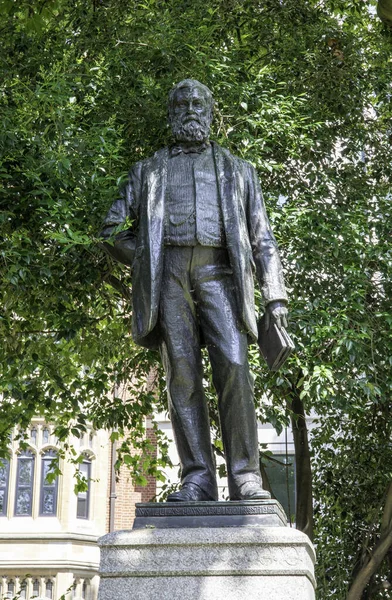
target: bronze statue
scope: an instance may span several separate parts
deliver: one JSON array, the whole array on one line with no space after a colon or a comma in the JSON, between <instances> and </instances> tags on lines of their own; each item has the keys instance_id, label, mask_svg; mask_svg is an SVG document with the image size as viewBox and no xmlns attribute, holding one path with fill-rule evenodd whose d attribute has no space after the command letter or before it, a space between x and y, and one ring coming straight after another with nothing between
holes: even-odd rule
<instances>
[{"instance_id":1,"label":"bronze statue","mask_svg":"<svg viewBox=\"0 0 392 600\"><path fill-rule=\"evenodd\" d=\"M253 166L209 140L214 101L210 90L198 81L187 79L177 84L169 94L169 121L173 132L174 144L135 164L132 168L120 199L113 204L106 218L102 235L106 239L105 246L113 257L132 268L133 304L132 334L136 343L149 348L159 348L166 373L169 411L181 465L181 489L169 495L168 501L217 501L217 487L208 413L203 387L201 348L205 343L211 363L214 385L217 393L221 428L227 466L230 500L262 499L270 496L262 487L252 380L247 359L248 342L258 340L254 303L254 273L260 285L269 321L280 327L287 324L287 299L277 245L268 220L257 175ZM116 234L116 228L127 221L131 227Z\"/></svg>"}]
</instances>

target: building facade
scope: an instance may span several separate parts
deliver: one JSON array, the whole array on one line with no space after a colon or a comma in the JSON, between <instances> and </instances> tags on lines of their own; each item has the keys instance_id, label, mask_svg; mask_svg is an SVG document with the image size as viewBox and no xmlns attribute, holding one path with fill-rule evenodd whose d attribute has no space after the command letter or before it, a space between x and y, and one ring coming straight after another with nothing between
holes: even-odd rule
<instances>
[{"instance_id":1,"label":"building facade","mask_svg":"<svg viewBox=\"0 0 392 600\"><path fill-rule=\"evenodd\" d=\"M103 431L95 432L89 431L80 439L73 440L80 462L78 466L60 459L61 476L54 478L50 477L53 459L61 449L50 428L42 419L36 419L31 424L26 448L22 450L15 434L9 442L9 456L0 466L0 597L11 598L15 596L28 599L33 597L55 599L62 597L89 600L95 600L97 594L99 558L97 539L107 531L107 493L109 473L108 453L109 447L109 435ZM76 495L74 491L74 474L77 467L89 481L87 490Z\"/></svg>"},{"instance_id":2,"label":"building facade","mask_svg":"<svg viewBox=\"0 0 392 600\"><path fill-rule=\"evenodd\" d=\"M155 496L155 480L149 478L147 487L137 489L133 485L128 471L124 466L116 476L113 467L116 452L110 439L110 432L89 430L80 438L73 437L69 441L76 452L77 463L61 458L59 466L62 475L54 477L52 461L62 449L52 432L52 428L42 419L33 419L25 440L26 446L22 450L16 429L9 441L7 459L0 461L0 599L22 598L28 600L32 598L56 600L96 600L98 589L99 550L97 539L111 530L131 529L134 519L136 502L147 502ZM87 489L76 494L74 490L76 469L87 482ZM147 421L147 434L153 436L151 424Z\"/></svg>"}]
</instances>

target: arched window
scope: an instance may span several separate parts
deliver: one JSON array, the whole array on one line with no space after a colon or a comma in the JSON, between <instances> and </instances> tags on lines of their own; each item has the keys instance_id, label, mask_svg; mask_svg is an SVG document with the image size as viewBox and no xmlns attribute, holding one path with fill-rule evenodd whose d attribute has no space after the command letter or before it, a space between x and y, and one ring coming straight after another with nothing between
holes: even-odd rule
<instances>
[{"instance_id":1,"label":"arched window","mask_svg":"<svg viewBox=\"0 0 392 600\"><path fill-rule=\"evenodd\" d=\"M11 600L14 598L15 594L15 582L11 579L12 580L8 580L7 591L6 598L10 600Z\"/></svg>"},{"instance_id":2,"label":"arched window","mask_svg":"<svg viewBox=\"0 0 392 600\"><path fill-rule=\"evenodd\" d=\"M34 471L35 455L29 450L27 450L18 455L17 479L16 486L15 509L15 516L32 516L33 485L34 479Z\"/></svg>"},{"instance_id":3,"label":"arched window","mask_svg":"<svg viewBox=\"0 0 392 600\"><path fill-rule=\"evenodd\" d=\"M37 427L33 426L30 430L30 443L36 446L37 444Z\"/></svg>"},{"instance_id":4,"label":"arched window","mask_svg":"<svg viewBox=\"0 0 392 600\"><path fill-rule=\"evenodd\" d=\"M42 457L41 482L40 493L40 516L56 516L57 512L58 481L58 477L53 478L53 469L52 462L57 456L57 452L51 450L44 453Z\"/></svg>"},{"instance_id":5,"label":"arched window","mask_svg":"<svg viewBox=\"0 0 392 600\"><path fill-rule=\"evenodd\" d=\"M83 455L83 462L79 465L79 470L83 477L87 482L87 487L86 491L79 492L77 498L77 518L86 519L90 518L89 517L90 491L91 483L90 485L91 471L91 459L87 455Z\"/></svg>"},{"instance_id":6,"label":"arched window","mask_svg":"<svg viewBox=\"0 0 392 600\"><path fill-rule=\"evenodd\" d=\"M50 431L48 427L45 427L42 431L42 442L45 446L45 444L49 444L50 438Z\"/></svg>"},{"instance_id":7,"label":"arched window","mask_svg":"<svg viewBox=\"0 0 392 600\"><path fill-rule=\"evenodd\" d=\"M52 580L48 580L46 581L45 592L45 597L50 599L52 600L53 598L53 584Z\"/></svg>"},{"instance_id":8,"label":"arched window","mask_svg":"<svg viewBox=\"0 0 392 600\"><path fill-rule=\"evenodd\" d=\"M40 583L38 579L36 579L33 581L32 594L33 592L33 597L37 597L39 596L40 588Z\"/></svg>"},{"instance_id":9,"label":"arched window","mask_svg":"<svg viewBox=\"0 0 392 600\"><path fill-rule=\"evenodd\" d=\"M9 460L5 459L0 459L0 516L6 516L7 514L8 486L9 488Z\"/></svg>"}]
</instances>

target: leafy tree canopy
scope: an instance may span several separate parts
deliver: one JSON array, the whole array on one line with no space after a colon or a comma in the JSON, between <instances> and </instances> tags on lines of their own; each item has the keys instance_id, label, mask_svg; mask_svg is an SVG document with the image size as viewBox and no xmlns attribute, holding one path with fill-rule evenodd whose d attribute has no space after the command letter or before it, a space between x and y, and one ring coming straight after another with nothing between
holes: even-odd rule
<instances>
[{"instance_id":1,"label":"leafy tree canopy","mask_svg":"<svg viewBox=\"0 0 392 600\"><path fill-rule=\"evenodd\" d=\"M0 5L1 27L1 141L0 334L3 342L0 348L0 431L4 453L9 430L17 423L23 431L37 412L56 425L60 439L83 428L87 418L97 427L130 429L130 438L143 454L149 451L143 436L144 417L164 402L164 394L154 395L146 382L157 356L134 346L130 336L131 304L130 276L126 269L112 263L96 245L101 222L131 164L167 144L166 95L174 83L186 77L198 78L213 90L217 103L213 138L257 166L271 219L281 248L291 300L291 317L297 352L280 375L272 375L261 365L255 348L250 349L259 401L266 392L269 400L258 407L260 416L282 429L292 414L295 400L318 415L312 439L319 597L343 599L380 535L380 520L392 471L391 432L392 270L390 186L391 174L391 34L376 16L375 5L358 0L305 1L291 0L143 0L1 0ZM388 565L384 562L370 581L371 598L388 598ZM125 401L115 390L124 383L131 387L133 399ZM133 463L136 475L142 477L139 464ZM146 469L159 467L152 458ZM216 424L216 410L212 402L211 413ZM163 389L160 370L156 377Z\"/></svg>"}]
</instances>

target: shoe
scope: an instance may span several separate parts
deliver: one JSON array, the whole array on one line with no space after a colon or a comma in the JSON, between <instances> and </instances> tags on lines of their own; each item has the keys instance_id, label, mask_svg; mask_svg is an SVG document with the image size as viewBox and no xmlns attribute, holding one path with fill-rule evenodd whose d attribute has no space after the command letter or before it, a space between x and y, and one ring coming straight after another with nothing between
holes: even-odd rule
<instances>
[{"instance_id":1,"label":"shoe","mask_svg":"<svg viewBox=\"0 0 392 600\"><path fill-rule=\"evenodd\" d=\"M271 495L268 491L264 490L261 485L253 481L247 481L240 485L237 492L229 499L233 501L246 500L257 500L270 499Z\"/></svg>"},{"instance_id":2,"label":"shoe","mask_svg":"<svg viewBox=\"0 0 392 600\"><path fill-rule=\"evenodd\" d=\"M190 482L184 484L181 489L168 495L167 502L187 502L210 501L214 501L216 500L196 484Z\"/></svg>"}]
</instances>

